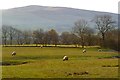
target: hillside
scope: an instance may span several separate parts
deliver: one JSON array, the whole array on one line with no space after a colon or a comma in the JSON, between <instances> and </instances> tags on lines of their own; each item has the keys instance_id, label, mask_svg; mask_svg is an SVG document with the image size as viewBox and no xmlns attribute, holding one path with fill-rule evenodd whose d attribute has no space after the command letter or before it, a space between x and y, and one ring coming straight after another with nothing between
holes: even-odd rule
<instances>
[{"instance_id":1,"label":"hillside","mask_svg":"<svg viewBox=\"0 0 120 80\"><path fill-rule=\"evenodd\" d=\"M90 26L93 27L94 27L94 25L91 21L94 17L95 15L99 15L106 14L110 15L114 18L113 19L117 21L117 14L104 12L100 12L87 10L78 9L63 7L53 7L43 6L32 5L28 6L15 8L10 9L2 10L2 20L3 24L10 25L19 29L25 30L26 29L30 29L28 30L42 28L45 30L53 28L57 30L59 32L61 32L71 30L71 29L74 25L74 22L77 21L77 20L82 18L88 21L89 21Z\"/></svg>"}]
</instances>

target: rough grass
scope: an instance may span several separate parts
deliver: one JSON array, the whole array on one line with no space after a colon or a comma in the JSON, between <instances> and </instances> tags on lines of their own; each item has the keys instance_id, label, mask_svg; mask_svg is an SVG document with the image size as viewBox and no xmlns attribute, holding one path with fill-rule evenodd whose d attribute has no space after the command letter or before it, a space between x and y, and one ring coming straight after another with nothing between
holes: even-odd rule
<instances>
[{"instance_id":1,"label":"rough grass","mask_svg":"<svg viewBox=\"0 0 120 80\"><path fill-rule=\"evenodd\" d=\"M2 56L3 60L2 63L5 64L11 64L9 65L3 65L2 68L2 77L5 78L114 78L118 77L118 60L117 58L113 58L113 56L117 56L119 54L116 52L99 52L98 53L97 48L87 48L87 53L82 53L82 49L78 48L57 48L53 47L49 48L29 47L3 47L3 51ZM62 59L64 55L66 55L70 58L69 59L68 61L62 61ZM15 56L11 56L12 51L16 51L17 55ZM25 64L22 63L26 62L25 63Z\"/></svg>"}]
</instances>

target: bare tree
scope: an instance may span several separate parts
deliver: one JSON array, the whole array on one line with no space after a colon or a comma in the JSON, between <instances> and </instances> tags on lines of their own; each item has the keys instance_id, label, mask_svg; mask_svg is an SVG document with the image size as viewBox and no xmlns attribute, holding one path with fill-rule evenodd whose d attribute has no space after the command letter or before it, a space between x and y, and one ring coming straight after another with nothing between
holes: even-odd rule
<instances>
[{"instance_id":1,"label":"bare tree","mask_svg":"<svg viewBox=\"0 0 120 80\"><path fill-rule=\"evenodd\" d=\"M95 39L94 36L95 38L94 34L95 32L93 31L95 30L89 27L86 27L85 32L85 40L87 45L90 46L94 44Z\"/></svg>"},{"instance_id":2,"label":"bare tree","mask_svg":"<svg viewBox=\"0 0 120 80\"><path fill-rule=\"evenodd\" d=\"M75 35L75 34L68 32L62 32L61 36L60 37L61 44L67 44L65 45L74 44L77 48L78 43L79 45L79 40L78 36Z\"/></svg>"},{"instance_id":3,"label":"bare tree","mask_svg":"<svg viewBox=\"0 0 120 80\"><path fill-rule=\"evenodd\" d=\"M44 41L44 46L47 46L45 45L50 44L50 39L51 39L47 30L45 33L44 31L44 37L43 41L44 39L43 43Z\"/></svg>"},{"instance_id":4,"label":"bare tree","mask_svg":"<svg viewBox=\"0 0 120 80\"><path fill-rule=\"evenodd\" d=\"M11 26L9 26L8 30L9 30L8 34L9 32L9 37L10 45L14 44L13 43L13 40L16 34L16 29Z\"/></svg>"},{"instance_id":5,"label":"bare tree","mask_svg":"<svg viewBox=\"0 0 120 80\"><path fill-rule=\"evenodd\" d=\"M106 45L107 47L115 50L120 51L120 46L119 48L120 42L119 44L120 39L119 41L118 37L119 39L118 35L120 35L120 30L119 29L116 29L112 30L106 33Z\"/></svg>"},{"instance_id":6,"label":"bare tree","mask_svg":"<svg viewBox=\"0 0 120 80\"><path fill-rule=\"evenodd\" d=\"M23 42L24 40L23 44L30 44L32 40L32 35L31 31L23 31Z\"/></svg>"},{"instance_id":7,"label":"bare tree","mask_svg":"<svg viewBox=\"0 0 120 80\"><path fill-rule=\"evenodd\" d=\"M37 44L43 44L44 37L44 33L43 29L41 29L33 31L33 36L34 42L36 45L37 47Z\"/></svg>"},{"instance_id":8,"label":"bare tree","mask_svg":"<svg viewBox=\"0 0 120 80\"><path fill-rule=\"evenodd\" d=\"M63 44L70 44L70 33L68 32L62 32L61 36L60 37L62 45Z\"/></svg>"},{"instance_id":9,"label":"bare tree","mask_svg":"<svg viewBox=\"0 0 120 80\"><path fill-rule=\"evenodd\" d=\"M7 44L8 32L8 26L6 25L2 25L2 39L3 45L6 45Z\"/></svg>"},{"instance_id":10,"label":"bare tree","mask_svg":"<svg viewBox=\"0 0 120 80\"><path fill-rule=\"evenodd\" d=\"M102 45L104 48L105 44L105 38L106 32L111 31L109 30L113 29L113 23L115 23L115 21L113 21L112 17L109 15L97 15L96 17L95 15L94 21L96 25L96 27L101 35L102 37Z\"/></svg>"},{"instance_id":11,"label":"bare tree","mask_svg":"<svg viewBox=\"0 0 120 80\"><path fill-rule=\"evenodd\" d=\"M85 32L88 25L87 21L83 20L85 19L81 19L75 22L75 27L74 25L73 29L76 35L80 38L80 41L81 43L83 49L85 45L85 36L86 32Z\"/></svg>"},{"instance_id":12,"label":"bare tree","mask_svg":"<svg viewBox=\"0 0 120 80\"><path fill-rule=\"evenodd\" d=\"M18 45L21 45L23 42L23 35L22 31L21 31L17 29L16 30L16 40Z\"/></svg>"},{"instance_id":13,"label":"bare tree","mask_svg":"<svg viewBox=\"0 0 120 80\"><path fill-rule=\"evenodd\" d=\"M71 42L71 44L74 44L76 48L80 43L80 38L74 34L72 32L70 35L70 38L69 38Z\"/></svg>"},{"instance_id":14,"label":"bare tree","mask_svg":"<svg viewBox=\"0 0 120 80\"><path fill-rule=\"evenodd\" d=\"M48 32L50 40L50 43L55 45L55 47L58 43L58 33L53 29L52 29L49 31Z\"/></svg>"},{"instance_id":15,"label":"bare tree","mask_svg":"<svg viewBox=\"0 0 120 80\"><path fill-rule=\"evenodd\" d=\"M23 33L21 31L17 29L12 27L13 26L3 25L2 28L2 40L4 45L8 44L7 43L7 40L11 46L14 42L15 45L17 41L18 44L20 44L20 38L23 36L21 34Z\"/></svg>"}]
</instances>

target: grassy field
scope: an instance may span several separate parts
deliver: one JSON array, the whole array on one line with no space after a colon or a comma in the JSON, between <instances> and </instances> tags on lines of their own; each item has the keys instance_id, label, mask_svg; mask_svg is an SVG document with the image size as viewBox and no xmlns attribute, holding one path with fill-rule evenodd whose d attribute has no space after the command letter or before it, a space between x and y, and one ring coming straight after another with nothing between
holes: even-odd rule
<instances>
[{"instance_id":1,"label":"grassy field","mask_svg":"<svg viewBox=\"0 0 120 80\"><path fill-rule=\"evenodd\" d=\"M3 47L2 51L2 65L3 63L2 70L2 77L5 78L117 78L118 76L118 58L113 58L113 56L117 56L118 54L117 52L113 52L107 51L100 52L96 51L99 49L95 48L87 48L87 53L82 53L82 49L78 48L65 48L45 47L41 48L37 47ZM68 61L62 61L62 59L64 55L66 55L70 58L69 59ZM14 52L12 51L16 51L17 55L15 56L11 56L11 52Z\"/></svg>"}]
</instances>

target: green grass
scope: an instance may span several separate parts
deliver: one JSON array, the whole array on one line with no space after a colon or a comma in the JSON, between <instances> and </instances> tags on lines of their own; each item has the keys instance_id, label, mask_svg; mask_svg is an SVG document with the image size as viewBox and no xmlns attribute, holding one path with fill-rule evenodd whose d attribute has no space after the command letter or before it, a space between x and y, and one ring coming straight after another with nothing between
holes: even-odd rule
<instances>
[{"instance_id":1,"label":"green grass","mask_svg":"<svg viewBox=\"0 0 120 80\"><path fill-rule=\"evenodd\" d=\"M117 58L113 58L111 57L115 56L119 54L115 52L99 52L98 53L97 48L87 48L87 53L82 53L82 49L78 48L58 48L52 47L48 48L30 47L3 47L2 59L3 64L11 64L2 66L2 77L5 78L114 78L118 77L118 60ZM62 61L62 59L64 55L66 55L70 58L69 59L68 61ZM11 56L11 52L14 52L12 51L16 51L17 55L15 56ZM88 74L81 74L77 75L73 73L81 73L86 72L87 70Z\"/></svg>"}]
</instances>

